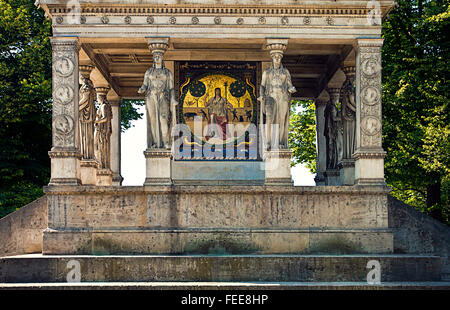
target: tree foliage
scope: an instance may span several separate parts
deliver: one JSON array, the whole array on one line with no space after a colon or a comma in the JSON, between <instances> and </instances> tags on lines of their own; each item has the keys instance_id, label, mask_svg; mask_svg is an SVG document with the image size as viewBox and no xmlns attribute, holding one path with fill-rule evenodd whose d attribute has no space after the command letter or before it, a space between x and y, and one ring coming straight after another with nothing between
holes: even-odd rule
<instances>
[{"instance_id":1,"label":"tree foliage","mask_svg":"<svg viewBox=\"0 0 450 310\"><path fill-rule=\"evenodd\" d=\"M51 149L51 51L49 39L51 32L51 23L43 16L43 12L37 10L32 0L0 0L0 153L0 217L43 195L42 186L48 182L50 163L47 152Z\"/></svg>"},{"instance_id":2,"label":"tree foliage","mask_svg":"<svg viewBox=\"0 0 450 310\"><path fill-rule=\"evenodd\" d=\"M383 25L383 36L384 40L383 58L383 146L387 153L385 164L387 182L393 189L393 195L444 222L449 222L449 202L450 162L449 91L449 30L449 3L444 1L423 1L399 0L397 9L393 11Z\"/></svg>"},{"instance_id":3,"label":"tree foliage","mask_svg":"<svg viewBox=\"0 0 450 310\"><path fill-rule=\"evenodd\" d=\"M293 154L291 162L291 166L294 166L298 164L304 164L312 173L316 173L316 130L315 105L313 101L293 101L291 105L291 111L289 129L289 146Z\"/></svg>"}]
</instances>

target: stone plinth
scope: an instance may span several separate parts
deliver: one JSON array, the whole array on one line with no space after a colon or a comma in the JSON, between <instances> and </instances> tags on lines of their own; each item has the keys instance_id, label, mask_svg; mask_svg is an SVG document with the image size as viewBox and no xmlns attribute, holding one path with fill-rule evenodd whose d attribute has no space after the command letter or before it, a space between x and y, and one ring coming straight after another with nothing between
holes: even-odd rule
<instances>
[{"instance_id":1,"label":"stone plinth","mask_svg":"<svg viewBox=\"0 0 450 310\"><path fill-rule=\"evenodd\" d=\"M179 185L259 185L263 185L265 180L265 174L263 162L257 161L192 161L183 160L179 161L172 161L172 179L174 184Z\"/></svg>"},{"instance_id":2,"label":"stone plinth","mask_svg":"<svg viewBox=\"0 0 450 310\"><path fill-rule=\"evenodd\" d=\"M291 167L290 167L292 152L288 150L281 149L275 150L266 151L263 156L265 164L265 185L293 185L293 181L291 175Z\"/></svg>"},{"instance_id":3,"label":"stone plinth","mask_svg":"<svg viewBox=\"0 0 450 310\"><path fill-rule=\"evenodd\" d=\"M326 185L331 186L335 186L340 185L340 174L339 170L335 169L328 169L324 172L325 184Z\"/></svg>"},{"instance_id":4,"label":"stone plinth","mask_svg":"<svg viewBox=\"0 0 450 310\"><path fill-rule=\"evenodd\" d=\"M96 160L90 159L83 159L80 161L80 165L81 183L84 185L96 185L97 183L97 175L98 163Z\"/></svg>"},{"instance_id":5,"label":"stone plinth","mask_svg":"<svg viewBox=\"0 0 450 310\"><path fill-rule=\"evenodd\" d=\"M113 187L76 186L68 188L47 187L49 222L43 238L43 254L90 254L139 253L143 254L212 253L216 251L237 254L274 254L319 253L393 253L392 233L388 227L387 196L389 191L386 187L376 186L325 187L259 186L171 186Z\"/></svg>"},{"instance_id":6,"label":"stone plinth","mask_svg":"<svg viewBox=\"0 0 450 310\"><path fill-rule=\"evenodd\" d=\"M350 186L355 184L355 177L354 179L355 173L355 160L353 159L344 159L339 163L340 175L340 184L342 185L346 185Z\"/></svg>"},{"instance_id":7,"label":"stone plinth","mask_svg":"<svg viewBox=\"0 0 450 310\"><path fill-rule=\"evenodd\" d=\"M113 174L112 170L108 169L99 169L98 168L96 178L97 176L97 186L112 186L112 180Z\"/></svg>"},{"instance_id":8,"label":"stone plinth","mask_svg":"<svg viewBox=\"0 0 450 310\"><path fill-rule=\"evenodd\" d=\"M172 154L170 150L164 149L147 149L144 153L146 160L146 177L144 185L168 185L172 184L171 162Z\"/></svg>"}]
</instances>

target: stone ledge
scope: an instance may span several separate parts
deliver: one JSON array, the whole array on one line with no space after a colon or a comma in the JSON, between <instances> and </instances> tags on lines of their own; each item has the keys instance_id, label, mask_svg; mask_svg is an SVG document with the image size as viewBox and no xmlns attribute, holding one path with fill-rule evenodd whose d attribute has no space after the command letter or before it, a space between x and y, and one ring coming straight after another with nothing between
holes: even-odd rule
<instances>
[{"instance_id":1,"label":"stone ledge","mask_svg":"<svg viewBox=\"0 0 450 310\"><path fill-rule=\"evenodd\" d=\"M386 195L390 193L391 188L383 185L365 185L343 186L285 186L253 185L245 186L241 185L215 185L211 186L201 185L181 185L161 186L157 185L153 186L112 186L108 187L86 186L79 186L61 185L45 186L44 191L47 195L66 194L124 194L122 195L142 193L143 194L186 193L192 194L215 193L242 193L246 194L261 193L281 193L289 195L314 194L320 195L333 194L341 194L358 195L365 194Z\"/></svg>"},{"instance_id":2,"label":"stone ledge","mask_svg":"<svg viewBox=\"0 0 450 310\"><path fill-rule=\"evenodd\" d=\"M290 230L221 230L163 230L97 230L93 231L65 230L60 231L47 229L44 233L44 238L43 254L101 254L105 255L118 254L263 254L294 254L317 253L339 254L364 253L393 253L393 237L391 232L387 230L362 230L344 231L332 230L328 231Z\"/></svg>"}]
</instances>

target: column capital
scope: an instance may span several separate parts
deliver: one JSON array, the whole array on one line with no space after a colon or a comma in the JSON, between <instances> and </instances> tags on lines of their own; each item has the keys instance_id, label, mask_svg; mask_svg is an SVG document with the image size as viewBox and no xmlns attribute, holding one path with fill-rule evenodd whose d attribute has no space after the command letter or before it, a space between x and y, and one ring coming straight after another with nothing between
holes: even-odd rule
<instances>
[{"instance_id":1,"label":"column capital","mask_svg":"<svg viewBox=\"0 0 450 310\"><path fill-rule=\"evenodd\" d=\"M87 64L85 65L79 65L79 71L81 75L85 78L90 78L91 73L95 67L91 64Z\"/></svg>"},{"instance_id":2,"label":"column capital","mask_svg":"<svg viewBox=\"0 0 450 310\"><path fill-rule=\"evenodd\" d=\"M275 53L279 53L284 54L285 49L286 50L288 43L289 40L286 38L266 38L265 48L270 51L270 54Z\"/></svg>"},{"instance_id":3,"label":"column capital","mask_svg":"<svg viewBox=\"0 0 450 310\"><path fill-rule=\"evenodd\" d=\"M111 97L113 98L107 98L107 99L111 106L116 106L120 107L121 106L122 98L118 97L119 98L115 97Z\"/></svg>"},{"instance_id":4,"label":"column capital","mask_svg":"<svg viewBox=\"0 0 450 310\"><path fill-rule=\"evenodd\" d=\"M347 78L350 77L354 77L356 73L356 65L343 65L342 68L342 70L345 74Z\"/></svg>"},{"instance_id":5,"label":"column capital","mask_svg":"<svg viewBox=\"0 0 450 310\"><path fill-rule=\"evenodd\" d=\"M332 101L337 97L338 99L340 94L341 88L327 88L327 90L330 96L330 98Z\"/></svg>"},{"instance_id":6,"label":"column capital","mask_svg":"<svg viewBox=\"0 0 450 310\"><path fill-rule=\"evenodd\" d=\"M314 100L316 107L319 106L324 106L330 101L326 99L316 99Z\"/></svg>"},{"instance_id":7,"label":"column capital","mask_svg":"<svg viewBox=\"0 0 450 310\"><path fill-rule=\"evenodd\" d=\"M357 48L364 47L380 47L383 45L384 39L382 38L357 38L355 43L355 47Z\"/></svg>"},{"instance_id":8,"label":"column capital","mask_svg":"<svg viewBox=\"0 0 450 310\"><path fill-rule=\"evenodd\" d=\"M157 52L161 53L165 53L169 47L170 39L169 37L147 37L147 43L149 48L152 53L152 54Z\"/></svg>"},{"instance_id":9,"label":"column capital","mask_svg":"<svg viewBox=\"0 0 450 310\"><path fill-rule=\"evenodd\" d=\"M69 37L51 37L50 40L53 49L58 48L62 48L66 47L73 50L74 46L78 52L81 47L81 46L79 42L79 38L75 36L76 37L73 36Z\"/></svg>"},{"instance_id":10,"label":"column capital","mask_svg":"<svg viewBox=\"0 0 450 310\"><path fill-rule=\"evenodd\" d=\"M111 88L108 86L103 86L99 87L95 87L96 92L98 96L104 96L106 97Z\"/></svg>"}]
</instances>

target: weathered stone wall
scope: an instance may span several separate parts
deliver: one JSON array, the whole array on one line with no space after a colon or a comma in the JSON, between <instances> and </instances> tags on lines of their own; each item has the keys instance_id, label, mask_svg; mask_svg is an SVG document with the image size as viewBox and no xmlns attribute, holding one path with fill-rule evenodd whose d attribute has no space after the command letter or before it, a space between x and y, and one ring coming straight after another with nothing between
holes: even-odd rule
<instances>
[{"instance_id":1,"label":"weathered stone wall","mask_svg":"<svg viewBox=\"0 0 450 310\"><path fill-rule=\"evenodd\" d=\"M162 186L140 187L82 187L48 188L49 227L44 234L43 254L198 254L211 253L246 254L257 253L261 254L326 253L392 253L392 234L388 228L387 209L387 188L381 186L327 187L255 186Z\"/></svg>"},{"instance_id":2,"label":"weathered stone wall","mask_svg":"<svg viewBox=\"0 0 450 310\"><path fill-rule=\"evenodd\" d=\"M40 198L1 219L0 220L0 256L5 256L21 254L36 253L40 253L42 250L42 237L43 231L47 226L47 197L44 196Z\"/></svg>"},{"instance_id":3,"label":"weathered stone wall","mask_svg":"<svg viewBox=\"0 0 450 310\"><path fill-rule=\"evenodd\" d=\"M125 228L384 228L388 228L387 197L388 190L382 186L330 187L253 186L183 186L123 187L119 188L109 187L99 188L85 186L60 189L48 189L49 228L81 228L102 229Z\"/></svg>"},{"instance_id":4,"label":"weathered stone wall","mask_svg":"<svg viewBox=\"0 0 450 310\"><path fill-rule=\"evenodd\" d=\"M442 275L444 279L450 280L450 228L436 220L416 210L412 207L388 195L389 227L393 229L394 237L394 253L404 253L413 254L417 253L426 254L432 254L441 256L442 271Z\"/></svg>"}]
</instances>

